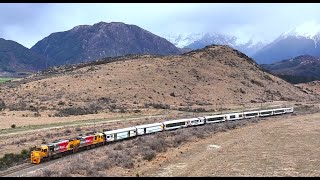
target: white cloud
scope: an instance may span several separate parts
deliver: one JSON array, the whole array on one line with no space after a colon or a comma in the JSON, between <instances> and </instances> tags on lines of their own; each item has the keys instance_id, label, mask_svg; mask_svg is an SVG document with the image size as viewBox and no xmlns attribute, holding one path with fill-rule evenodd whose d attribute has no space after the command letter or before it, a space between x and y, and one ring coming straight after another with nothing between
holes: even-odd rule
<instances>
[{"instance_id":1,"label":"white cloud","mask_svg":"<svg viewBox=\"0 0 320 180\"><path fill-rule=\"evenodd\" d=\"M239 3L233 4L229 3L223 4L219 3L188 3L184 4L180 3L175 4L155 3L114 4L108 3L86 4L65 4L23 4L0 4L0 37L16 41L27 47L30 47L43 38L54 32L69 30L75 26L83 24L91 25L100 21L111 22L123 22L129 24L134 24L151 32L161 36L166 34L187 33L212 32L220 32L240 36L243 40L253 38L255 39L268 40L275 38L282 33L291 29L300 24L320 16L320 4L297 4L291 3L285 4Z\"/></svg>"}]
</instances>

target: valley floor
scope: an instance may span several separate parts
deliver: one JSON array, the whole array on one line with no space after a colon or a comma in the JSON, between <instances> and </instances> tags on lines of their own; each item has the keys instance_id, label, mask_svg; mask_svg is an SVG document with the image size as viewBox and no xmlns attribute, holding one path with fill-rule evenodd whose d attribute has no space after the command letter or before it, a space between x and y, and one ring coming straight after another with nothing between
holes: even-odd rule
<instances>
[{"instance_id":1,"label":"valley floor","mask_svg":"<svg viewBox=\"0 0 320 180\"><path fill-rule=\"evenodd\" d=\"M101 170L108 176L209 176L320 176L320 142L318 138L320 134L319 128L320 124L320 105L315 105L310 109L303 107L297 108L296 113L288 115L272 117L261 120L257 123L252 123L223 132L212 133L201 139L197 138L193 138L179 146L175 148L171 148L164 152L158 154L152 161L140 160L134 164L134 168L125 169L117 166L106 170ZM93 151L84 153L81 157L86 157L90 155L100 154L99 159L103 159L116 149L114 144L109 147L99 148ZM73 162L76 159L71 157L62 159L49 165L48 168L57 170L61 167L61 163L66 165ZM92 158L93 163L97 158ZM136 142L134 140L128 143Z\"/></svg>"}]
</instances>

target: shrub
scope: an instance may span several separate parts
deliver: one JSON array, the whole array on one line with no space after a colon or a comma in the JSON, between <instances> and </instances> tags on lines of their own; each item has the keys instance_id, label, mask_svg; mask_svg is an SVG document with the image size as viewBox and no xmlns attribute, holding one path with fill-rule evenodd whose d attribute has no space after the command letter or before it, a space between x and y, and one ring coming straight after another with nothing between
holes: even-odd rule
<instances>
[{"instance_id":1,"label":"shrub","mask_svg":"<svg viewBox=\"0 0 320 180\"><path fill-rule=\"evenodd\" d=\"M175 146L177 146L181 144L181 143L186 141L188 138L189 136L190 138L189 132L185 131L184 131L180 133L174 137L174 141L173 141Z\"/></svg>"},{"instance_id":2,"label":"shrub","mask_svg":"<svg viewBox=\"0 0 320 180\"><path fill-rule=\"evenodd\" d=\"M129 169L134 167L134 164L132 158L128 154L127 155L125 151L121 152L117 151L108 151L108 157L110 162L114 162L115 165L120 167L127 168Z\"/></svg>"},{"instance_id":3,"label":"shrub","mask_svg":"<svg viewBox=\"0 0 320 180\"><path fill-rule=\"evenodd\" d=\"M136 109L132 111L135 113L140 113L142 111L140 110Z\"/></svg>"},{"instance_id":4,"label":"shrub","mask_svg":"<svg viewBox=\"0 0 320 180\"><path fill-rule=\"evenodd\" d=\"M105 170L111 168L113 165L111 161L110 163L110 160L106 158L104 158L99 161L94 164L97 166L97 169L103 171L101 170Z\"/></svg>"},{"instance_id":5,"label":"shrub","mask_svg":"<svg viewBox=\"0 0 320 180\"><path fill-rule=\"evenodd\" d=\"M114 150L122 150L124 148L122 144L117 144L114 148Z\"/></svg>"},{"instance_id":6,"label":"shrub","mask_svg":"<svg viewBox=\"0 0 320 180\"><path fill-rule=\"evenodd\" d=\"M77 131L81 131L81 128L80 127L76 127L75 130L75 131L79 132Z\"/></svg>"},{"instance_id":7,"label":"shrub","mask_svg":"<svg viewBox=\"0 0 320 180\"><path fill-rule=\"evenodd\" d=\"M158 103L145 103L145 107L148 108L148 107L152 107L156 109L170 109L170 105Z\"/></svg>"},{"instance_id":8,"label":"shrub","mask_svg":"<svg viewBox=\"0 0 320 180\"><path fill-rule=\"evenodd\" d=\"M66 129L65 132L66 133L68 134L72 132L71 131L70 129Z\"/></svg>"},{"instance_id":9,"label":"shrub","mask_svg":"<svg viewBox=\"0 0 320 180\"><path fill-rule=\"evenodd\" d=\"M1 98L0 101L0 111L4 109L5 109L6 106L3 100Z\"/></svg>"},{"instance_id":10,"label":"shrub","mask_svg":"<svg viewBox=\"0 0 320 180\"><path fill-rule=\"evenodd\" d=\"M16 128L16 126L17 125L13 124L12 123L11 128Z\"/></svg>"},{"instance_id":11,"label":"shrub","mask_svg":"<svg viewBox=\"0 0 320 180\"><path fill-rule=\"evenodd\" d=\"M165 152L166 150L166 144L164 139L163 138L159 139L151 138L146 141L146 146L150 147L150 149L155 151L158 152Z\"/></svg>"},{"instance_id":12,"label":"shrub","mask_svg":"<svg viewBox=\"0 0 320 180\"><path fill-rule=\"evenodd\" d=\"M144 160L146 160L151 161L156 155L155 151L154 151L150 149L146 149L140 154L142 155Z\"/></svg>"},{"instance_id":13,"label":"shrub","mask_svg":"<svg viewBox=\"0 0 320 180\"><path fill-rule=\"evenodd\" d=\"M257 85L261 87L264 87L264 85L259 81L252 79L251 78L250 82Z\"/></svg>"},{"instance_id":14,"label":"shrub","mask_svg":"<svg viewBox=\"0 0 320 180\"><path fill-rule=\"evenodd\" d=\"M43 170L42 176L45 177L51 177L53 173L52 174L52 170L46 168L46 169Z\"/></svg>"}]
</instances>

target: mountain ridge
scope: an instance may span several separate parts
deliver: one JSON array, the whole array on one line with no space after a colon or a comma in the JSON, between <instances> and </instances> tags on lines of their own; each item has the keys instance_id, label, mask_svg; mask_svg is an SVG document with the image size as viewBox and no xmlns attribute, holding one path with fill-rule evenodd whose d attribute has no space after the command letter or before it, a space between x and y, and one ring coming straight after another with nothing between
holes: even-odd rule
<instances>
[{"instance_id":1,"label":"mountain ridge","mask_svg":"<svg viewBox=\"0 0 320 180\"><path fill-rule=\"evenodd\" d=\"M67 64L72 64L79 63L83 61L91 61L105 57L113 57L128 54L161 54L165 55L172 54L177 54L181 53L179 49L165 39L139 27L140 26L126 24L121 22L113 22L107 23L102 21L92 25L79 25L67 31L53 33L36 43L31 49L36 52L44 55L53 59L50 63L51 66Z\"/></svg>"}]
</instances>

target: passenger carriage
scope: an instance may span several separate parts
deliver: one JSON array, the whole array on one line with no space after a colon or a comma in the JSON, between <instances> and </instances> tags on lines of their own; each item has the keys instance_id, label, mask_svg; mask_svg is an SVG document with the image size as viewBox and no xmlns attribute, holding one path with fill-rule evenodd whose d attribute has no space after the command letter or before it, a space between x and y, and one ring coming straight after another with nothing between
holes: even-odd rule
<instances>
[{"instance_id":1,"label":"passenger carriage","mask_svg":"<svg viewBox=\"0 0 320 180\"><path fill-rule=\"evenodd\" d=\"M125 139L136 136L137 135L137 131L136 127L127 127L129 128L124 128L115 130L107 131L103 132L104 136L105 134L106 142L118 141L119 140Z\"/></svg>"},{"instance_id":2,"label":"passenger carriage","mask_svg":"<svg viewBox=\"0 0 320 180\"><path fill-rule=\"evenodd\" d=\"M285 108L277 108L279 109L274 109L274 111L273 109L274 115L278 115L285 114L286 113Z\"/></svg>"},{"instance_id":3,"label":"passenger carriage","mask_svg":"<svg viewBox=\"0 0 320 180\"><path fill-rule=\"evenodd\" d=\"M231 114L226 114L226 120L230 121L239 120L244 118L243 113L233 113Z\"/></svg>"},{"instance_id":4,"label":"passenger carriage","mask_svg":"<svg viewBox=\"0 0 320 180\"><path fill-rule=\"evenodd\" d=\"M162 131L164 130L163 125L164 127L163 123L155 123L151 124L148 124L135 126L135 127L137 131L137 135L141 135L153 133L157 132Z\"/></svg>"},{"instance_id":5,"label":"passenger carriage","mask_svg":"<svg viewBox=\"0 0 320 180\"><path fill-rule=\"evenodd\" d=\"M226 121L226 116L224 115L215 115L211 116L205 116L204 119L205 117L205 122L208 123L217 123Z\"/></svg>"},{"instance_id":6,"label":"passenger carriage","mask_svg":"<svg viewBox=\"0 0 320 180\"><path fill-rule=\"evenodd\" d=\"M252 111L248 112L244 112L244 118L252 118L259 117L259 111Z\"/></svg>"},{"instance_id":7,"label":"passenger carriage","mask_svg":"<svg viewBox=\"0 0 320 180\"><path fill-rule=\"evenodd\" d=\"M259 111L259 115L260 117L271 116L272 116L274 112L271 108L271 110L265 110Z\"/></svg>"}]
</instances>

